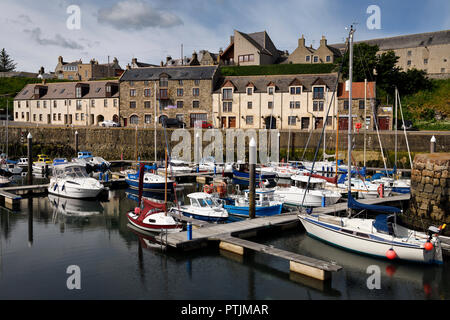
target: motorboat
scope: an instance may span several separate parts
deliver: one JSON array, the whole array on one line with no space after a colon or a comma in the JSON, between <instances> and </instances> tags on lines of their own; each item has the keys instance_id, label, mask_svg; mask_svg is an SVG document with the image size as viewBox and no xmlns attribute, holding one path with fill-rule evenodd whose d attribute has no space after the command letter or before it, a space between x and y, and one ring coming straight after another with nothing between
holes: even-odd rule
<instances>
[{"instance_id":1,"label":"motorboat","mask_svg":"<svg viewBox=\"0 0 450 320\"><path fill-rule=\"evenodd\" d=\"M210 194L202 192L197 193L192 193L188 195L189 201L190 199L190 204L172 208L171 211L178 214L182 214L185 216L200 220L212 222L220 222L225 221L228 217L228 213L226 209L225 210L221 201Z\"/></svg>"},{"instance_id":2,"label":"motorboat","mask_svg":"<svg viewBox=\"0 0 450 320\"><path fill-rule=\"evenodd\" d=\"M1 169L14 175L20 175L22 172L23 170L24 169L16 164L6 162L0 166Z\"/></svg>"},{"instance_id":3,"label":"motorboat","mask_svg":"<svg viewBox=\"0 0 450 320\"><path fill-rule=\"evenodd\" d=\"M396 179L389 177L380 177L379 179L371 180L372 183L377 184L383 184L389 188L393 194L407 194L411 192L411 180L409 179Z\"/></svg>"},{"instance_id":4,"label":"motorboat","mask_svg":"<svg viewBox=\"0 0 450 320\"><path fill-rule=\"evenodd\" d=\"M217 164L214 158L212 157L206 157L201 160L198 166L198 171L201 172L206 172L223 173L225 169L224 165Z\"/></svg>"},{"instance_id":5,"label":"motorboat","mask_svg":"<svg viewBox=\"0 0 450 320\"><path fill-rule=\"evenodd\" d=\"M192 173L192 169L188 164L187 162L180 160L176 159L172 159L169 161L168 168L168 173L169 175L174 174L172 175L181 174L185 174ZM160 168L156 171L161 175L165 175L165 168Z\"/></svg>"},{"instance_id":6,"label":"motorboat","mask_svg":"<svg viewBox=\"0 0 450 320\"><path fill-rule=\"evenodd\" d=\"M283 199L283 203L296 206L314 207L327 206L333 205L341 199L342 195L337 192L325 189L326 181L322 179L311 177L304 175L296 175L291 177L292 181L292 185L289 187L280 187L278 186L274 188L274 193Z\"/></svg>"},{"instance_id":7,"label":"motorboat","mask_svg":"<svg viewBox=\"0 0 450 320\"><path fill-rule=\"evenodd\" d=\"M382 197L386 197L390 196L392 189L389 185L385 182L376 183L356 178L351 178L351 193L358 193L358 198L370 199ZM342 182L343 178L341 176L341 180L338 183L338 188L342 189L344 193L348 190L348 179Z\"/></svg>"},{"instance_id":8,"label":"motorboat","mask_svg":"<svg viewBox=\"0 0 450 320\"><path fill-rule=\"evenodd\" d=\"M143 192L164 192L166 187L166 181L164 177L160 175L148 172L145 172L143 179ZM127 175L126 182L131 189L139 190L139 172L135 173L130 173ZM172 193L174 186L174 181L169 179L167 181L167 189Z\"/></svg>"},{"instance_id":9,"label":"motorboat","mask_svg":"<svg viewBox=\"0 0 450 320\"><path fill-rule=\"evenodd\" d=\"M282 208L283 203L275 197L274 190L262 188L255 189L255 217L269 216L281 214ZM229 214L247 217L249 217L249 190L245 190L244 195L240 195L234 198L234 204L224 205L224 207L228 212Z\"/></svg>"},{"instance_id":10,"label":"motorboat","mask_svg":"<svg viewBox=\"0 0 450 320\"><path fill-rule=\"evenodd\" d=\"M250 176L249 171L249 167L248 163L237 163L235 168L233 168L233 182L237 184L249 185L249 178ZM270 169L267 168L256 168L255 177L255 184L259 184L263 183L269 185L275 185L276 174L271 167Z\"/></svg>"},{"instance_id":11,"label":"motorboat","mask_svg":"<svg viewBox=\"0 0 450 320\"><path fill-rule=\"evenodd\" d=\"M84 167L73 163L69 163L65 164L62 164L55 166L52 177L47 191L51 194L72 198L82 199L87 198L95 198L104 190L104 186L97 180L89 177Z\"/></svg>"},{"instance_id":12,"label":"motorboat","mask_svg":"<svg viewBox=\"0 0 450 320\"><path fill-rule=\"evenodd\" d=\"M41 174L45 174L46 173L50 170L52 169L52 162L50 158L46 155L45 154L42 154L38 155L38 160L34 162L33 163L32 167L33 173Z\"/></svg>"},{"instance_id":13,"label":"motorboat","mask_svg":"<svg viewBox=\"0 0 450 320\"><path fill-rule=\"evenodd\" d=\"M55 158L53 161L53 166L63 164L68 163L68 160L65 158Z\"/></svg>"},{"instance_id":14,"label":"motorboat","mask_svg":"<svg viewBox=\"0 0 450 320\"><path fill-rule=\"evenodd\" d=\"M297 170L299 169L295 168L288 164L281 163L279 164L272 164L273 170L273 171L277 176L279 178L284 179L288 179L295 175L297 175L299 171Z\"/></svg>"}]
</instances>

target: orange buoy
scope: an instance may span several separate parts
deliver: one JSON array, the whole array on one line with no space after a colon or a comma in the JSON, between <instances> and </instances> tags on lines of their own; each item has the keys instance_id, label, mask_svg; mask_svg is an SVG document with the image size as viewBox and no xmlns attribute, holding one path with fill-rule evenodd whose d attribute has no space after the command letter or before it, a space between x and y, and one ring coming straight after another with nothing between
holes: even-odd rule
<instances>
[{"instance_id":1,"label":"orange buoy","mask_svg":"<svg viewBox=\"0 0 450 320\"><path fill-rule=\"evenodd\" d=\"M397 256L396 252L391 248L392 249L389 249L386 253L386 257L391 260L394 260Z\"/></svg>"},{"instance_id":2,"label":"orange buoy","mask_svg":"<svg viewBox=\"0 0 450 320\"><path fill-rule=\"evenodd\" d=\"M396 270L395 266L391 265L388 265L386 268L386 274L391 277L395 274Z\"/></svg>"},{"instance_id":3,"label":"orange buoy","mask_svg":"<svg viewBox=\"0 0 450 320\"><path fill-rule=\"evenodd\" d=\"M428 251L434 250L433 249L434 247L432 243L431 242L427 242L426 244L425 242L424 249Z\"/></svg>"},{"instance_id":4,"label":"orange buoy","mask_svg":"<svg viewBox=\"0 0 450 320\"><path fill-rule=\"evenodd\" d=\"M426 295L430 295L432 293L432 289L430 285L431 284L425 283L423 287L424 289L424 291Z\"/></svg>"}]
</instances>

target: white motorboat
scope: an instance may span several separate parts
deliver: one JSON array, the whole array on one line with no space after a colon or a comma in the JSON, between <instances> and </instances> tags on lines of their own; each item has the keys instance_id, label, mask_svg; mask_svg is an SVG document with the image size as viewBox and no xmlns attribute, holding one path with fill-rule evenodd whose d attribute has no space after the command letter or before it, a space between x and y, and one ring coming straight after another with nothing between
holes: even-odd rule
<instances>
[{"instance_id":1,"label":"white motorboat","mask_svg":"<svg viewBox=\"0 0 450 320\"><path fill-rule=\"evenodd\" d=\"M286 204L298 206L313 207L327 206L335 204L341 199L342 195L337 192L325 189L326 180L301 175L296 175L291 177L293 184L289 187L274 187L275 194L282 197L284 203ZM307 188L308 180L309 182L308 190Z\"/></svg>"},{"instance_id":2,"label":"white motorboat","mask_svg":"<svg viewBox=\"0 0 450 320\"><path fill-rule=\"evenodd\" d=\"M50 180L48 191L51 194L72 198L82 199L83 198L95 198L104 190L104 186L98 181L89 177L84 167L73 163L68 163L55 166L53 176Z\"/></svg>"},{"instance_id":3,"label":"white motorboat","mask_svg":"<svg viewBox=\"0 0 450 320\"><path fill-rule=\"evenodd\" d=\"M168 174L175 174L173 175L180 174L185 174L190 173L192 172L192 168L185 162L181 160L173 159L169 161L168 170ZM158 174L166 175L165 174L165 168L159 168L158 170Z\"/></svg>"},{"instance_id":4,"label":"white motorboat","mask_svg":"<svg viewBox=\"0 0 450 320\"><path fill-rule=\"evenodd\" d=\"M299 172L299 170L298 169L291 166L292 165L286 164L281 163L279 164L274 163L272 164L273 170L273 172L276 173L277 177L283 179L289 179L293 176L298 174Z\"/></svg>"},{"instance_id":5,"label":"white motorboat","mask_svg":"<svg viewBox=\"0 0 450 320\"><path fill-rule=\"evenodd\" d=\"M15 164L10 163L6 163L1 165L1 169L10 173L14 175L18 175L22 173L23 169L23 168Z\"/></svg>"},{"instance_id":6,"label":"white motorboat","mask_svg":"<svg viewBox=\"0 0 450 320\"><path fill-rule=\"evenodd\" d=\"M228 212L223 208L223 204L210 194L201 192L196 193L192 193L188 195L189 201L190 199L190 204L181 206L179 208L175 207L171 209L174 213L183 214L184 216L191 217L195 219L200 220L214 222L220 222L226 220L228 217Z\"/></svg>"},{"instance_id":7,"label":"white motorboat","mask_svg":"<svg viewBox=\"0 0 450 320\"><path fill-rule=\"evenodd\" d=\"M214 158L212 157L208 157L201 160L198 167L200 173L201 172L208 172L223 173L225 169L225 166L223 165L217 164Z\"/></svg>"},{"instance_id":8,"label":"white motorboat","mask_svg":"<svg viewBox=\"0 0 450 320\"><path fill-rule=\"evenodd\" d=\"M260 188L255 189L255 217L269 216L281 214L283 204L280 198L274 194L274 190L270 189ZM229 213L229 214L246 217L249 217L250 198L249 190L245 190L244 195L234 196L234 204L224 205L224 207Z\"/></svg>"},{"instance_id":9,"label":"white motorboat","mask_svg":"<svg viewBox=\"0 0 450 320\"><path fill-rule=\"evenodd\" d=\"M379 184L368 181L364 181L356 178L351 178L351 189L352 193L358 193L358 197L366 199L382 197L387 197L391 195L392 188L383 182L379 183ZM345 194L348 189L348 180L346 180L342 183L338 183L338 188L341 188Z\"/></svg>"}]
</instances>

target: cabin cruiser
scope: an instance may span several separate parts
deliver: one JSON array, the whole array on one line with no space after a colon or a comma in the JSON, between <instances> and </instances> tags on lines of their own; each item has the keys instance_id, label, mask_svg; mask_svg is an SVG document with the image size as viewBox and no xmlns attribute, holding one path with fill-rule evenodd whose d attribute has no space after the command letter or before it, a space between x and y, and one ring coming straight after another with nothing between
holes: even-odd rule
<instances>
[{"instance_id":1,"label":"cabin cruiser","mask_svg":"<svg viewBox=\"0 0 450 320\"><path fill-rule=\"evenodd\" d=\"M89 177L84 167L73 163L68 163L66 164L62 164L55 166L53 176L50 180L48 191L51 194L72 198L82 199L83 198L95 198L104 190L104 186L98 181Z\"/></svg>"},{"instance_id":2,"label":"cabin cruiser","mask_svg":"<svg viewBox=\"0 0 450 320\"><path fill-rule=\"evenodd\" d=\"M188 195L190 201L190 205L185 205L178 207L180 208L174 207L171 209L173 213L180 213L185 216L200 220L214 222L220 222L225 220L228 218L228 214L227 210L225 210L221 201L210 194L201 192L196 193L192 193Z\"/></svg>"},{"instance_id":3,"label":"cabin cruiser","mask_svg":"<svg viewBox=\"0 0 450 320\"><path fill-rule=\"evenodd\" d=\"M238 162L233 169L233 181L238 184L249 185L249 163L244 163ZM256 168L255 177L255 184L259 184L263 183L269 185L275 185L275 181L276 175L273 170L273 168L267 167L263 167L261 168Z\"/></svg>"},{"instance_id":4,"label":"cabin cruiser","mask_svg":"<svg viewBox=\"0 0 450 320\"><path fill-rule=\"evenodd\" d=\"M38 159L35 163L34 161L32 167L33 173L41 174L44 174L48 172L48 171L52 169L52 162L50 158L46 155L44 154L40 154L39 156L38 154Z\"/></svg>"},{"instance_id":5,"label":"cabin cruiser","mask_svg":"<svg viewBox=\"0 0 450 320\"><path fill-rule=\"evenodd\" d=\"M340 193L325 189L326 181L322 179L311 177L304 175L296 175L291 177L293 184L289 187L275 187L274 189L275 195L282 197L284 203L286 204L298 206L313 207L328 206L337 203L342 197ZM309 186L307 185L309 180Z\"/></svg>"},{"instance_id":6,"label":"cabin cruiser","mask_svg":"<svg viewBox=\"0 0 450 320\"><path fill-rule=\"evenodd\" d=\"M23 169L23 168L15 164L6 162L0 166L1 169L14 175L19 175L22 173Z\"/></svg>"},{"instance_id":7,"label":"cabin cruiser","mask_svg":"<svg viewBox=\"0 0 450 320\"><path fill-rule=\"evenodd\" d=\"M277 215L281 213L283 203L274 195L274 190L261 188L255 190L255 215L256 217ZM247 217L249 217L249 190L245 190L243 195L238 196L234 197L234 205L224 205L224 207L228 212L229 214Z\"/></svg>"},{"instance_id":8,"label":"cabin cruiser","mask_svg":"<svg viewBox=\"0 0 450 320\"><path fill-rule=\"evenodd\" d=\"M165 177L160 175L148 172L145 172L143 179L143 192L164 192L166 187L166 182ZM139 190L139 172L136 173L130 173L127 175L126 182L131 189ZM168 178L167 183L167 188L169 192L172 192L174 187L174 181Z\"/></svg>"},{"instance_id":9,"label":"cabin cruiser","mask_svg":"<svg viewBox=\"0 0 450 320\"><path fill-rule=\"evenodd\" d=\"M199 172L206 172L223 173L225 169L225 167L222 163L222 165L216 163L215 159L212 157L206 157L208 158L203 158L200 162L198 166Z\"/></svg>"},{"instance_id":10,"label":"cabin cruiser","mask_svg":"<svg viewBox=\"0 0 450 320\"><path fill-rule=\"evenodd\" d=\"M168 175L175 174L173 175L180 174L185 174L190 173L192 172L192 168L184 161L175 159L171 159L169 162L168 169ZM159 168L158 170L158 174L163 175L165 174L165 168Z\"/></svg>"}]
</instances>

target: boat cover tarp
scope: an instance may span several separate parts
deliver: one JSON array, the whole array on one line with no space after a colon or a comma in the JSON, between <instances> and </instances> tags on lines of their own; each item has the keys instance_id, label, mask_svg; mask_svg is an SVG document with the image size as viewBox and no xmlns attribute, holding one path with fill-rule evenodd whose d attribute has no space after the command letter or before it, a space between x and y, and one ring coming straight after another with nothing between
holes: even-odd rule
<instances>
[{"instance_id":1,"label":"boat cover tarp","mask_svg":"<svg viewBox=\"0 0 450 320\"><path fill-rule=\"evenodd\" d=\"M373 205L365 204L357 202L352 196L350 192L348 195L348 208L358 210L367 210L379 212L394 213L399 213L402 211L398 208L389 206Z\"/></svg>"},{"instance_id":2,"label":"boat cover tarp","mask_svg":"<svg viewBox=\"0 0 450 320\"><path fill-rule=\"evenodd\" d=\"M364 177L366 176L366 167L362 168L362 169L358 171L359 170L352 170L351 173L352 175L357 174L358 174ZM347 173L348 170L347 169L339 168L339 171L345 173Z\"/></svg>"},{"instance_id":3,"label":"boat cover tarp","mask_svg":"<svg viewBox=\"0 0 450 320\"><path fill-rule=\"evenodd\" d=\"M388 234L389 234L388 217L388 215L380 214L382 215L378 215L373 223L373 227L377 229L378 232L382 232Z\"/></svg>"}]
</instances>

